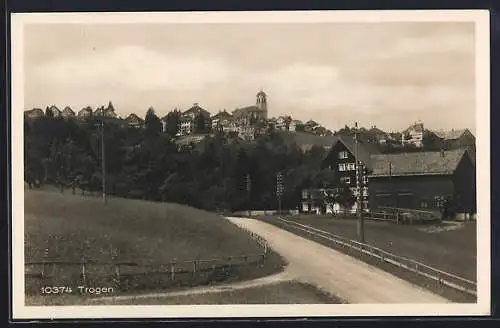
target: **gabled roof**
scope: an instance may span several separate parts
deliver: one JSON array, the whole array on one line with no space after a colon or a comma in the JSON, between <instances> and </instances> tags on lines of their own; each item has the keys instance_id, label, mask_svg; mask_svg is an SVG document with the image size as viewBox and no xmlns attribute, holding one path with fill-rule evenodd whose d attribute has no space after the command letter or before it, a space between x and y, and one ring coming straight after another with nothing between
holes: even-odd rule
<instances>
[{"instance_id":1,"label":"gabled roof","mask_svg":"<svg viewBox=\"0 0 500 328\"><path fill-rule=\"evenodd\" d=\"M182 115L187 115L191 114L198 115L200 114L210 116L210 113L206 110L202 108L196 103L192 106L192 107L182 113Z\"/></svg>"},{"instance_id":2,"label":"gabled roof","mask_svg":"<svg viewBox=\"0 0 500 328\"><path fill-rule=\"evenodd\" d=\"M432 131L435 135L442 139L447 140L454 140L459 138L465 133L469 130L467 129L460 129L456 130L452 129L453 130L445 131L442 130L438 131Z\"/></svg>"},{"instance_id":3,"label":"gabled roof","mask_svg":"<svg viewBox=\"0 0 500 328\"><path fill-rule=\"evenodd\" d=\"M457 149L456 150L425 152L419 152L392 154L379 154L371 156L372 167L373 171L371 177L423 175L446 175L453 174L461 160L466 152L466 149Z\"/></svg>"},{"instance_id":4,"label":"gabled roof","mask_svg":"<svg viewBox=\"0 0 500 328\"><path fill-rule=\"evenodd\" d=\"M318 123L312 120L310 120L306 122L305 125L312 126L319 125Z\"/></svg>"},{"instance_id":5,"label":"gabled roof","mask_svg":"<svg viewBox=\"0 0 500 328\"><path fill-rule=\"evenodd\" d=\"M228 119L232 118L232 115L225 110L219 112L213 116L212 115L212 119Z\"/></svg>"},{"instance_id":6,"label":"gabled roof","mask_svg":"<svg viewBox=\"0 0 500 328\"><path fill-rule=\"evenodd\" d=\"M91 107L90 106L86 106L88 107L82 108L79 112L78 110L78 115L82 115L80 114L84 112L88 112L92 113L93 111Z\"/></svg>"},{"instance_id":7,"label":"gabled roof","mask_svg":"<svg viewBox=\"0 0 500 328\"><path fill-rule=\"evenodd\" d=\"M375 126L373 126L368 132L372 134L383 135L384 135L387 133L383 131Z\"/></svg>"},{"instance_id":8,"label":"gabled roof","mask_svg":"<svg viewBox=\"0 0 500 328\"><path fill-rule=\"evenodd\" d=\"M358 138L357 147L356 142L354 136L336 136L337 140L333 146L332 144L332 148L336 146L339 142L343 144L354 157L357 152L357 160L360 161L370 169L372 168L371 157L372 154L378 154L381 152L375 146ZM326 156L330 156L331 152Z\"/></svg>"},{"instance_id":9,"label":"gabled roof","mask_svg":"<svg viewBox=\"0 0 500 328\"><path fill-rule=\"evenodd\" d=\"M62 114L66 116L67 115L74 116L75 114L75 112L68 106L66 106L62 112Z\"/></svg>"},{"instance_id":10,"label":"gabled roof","mask_svg":"<svg viewBox=\"0 0 500 328\"><path fill-rule=\"evenodd\" d=\"M134 113L130 113L125 120L129 123L143 123L144 121L143 119L138 116Z\"/></svg>"},{"instance_id":11,"label":"gabled roof","mask_svg":"<svg viewBox=\"0 0 500 328\"><path fill-rule=\"evenodd\" d=\"M54 111L60 113L62 112L56 107L58 106L53 105L49 107L49 111L50 109L53 113Z\"/></svg>"},{"instance_id":12,"label":"gabled roof","mask_svg":"<svg viewBox=\"0 0 500 328\"><path fill-rule=\"evenodd\" d=\"M44 115L44 111L42 109L38 108L32 108L34 109L24 111L24 114L30 116L42 116Z\"/></svg>"}]
</instances>

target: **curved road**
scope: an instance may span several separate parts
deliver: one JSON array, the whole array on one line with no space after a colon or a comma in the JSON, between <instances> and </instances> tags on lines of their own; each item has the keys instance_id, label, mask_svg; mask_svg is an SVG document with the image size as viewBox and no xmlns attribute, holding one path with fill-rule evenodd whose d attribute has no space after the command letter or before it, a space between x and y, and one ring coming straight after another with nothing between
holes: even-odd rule
<instances>
[{"instance_id":1,"label":"curved road","mask_svg":"<svg viewBox=\"0 0 500 328\"><path fill-rule=\"evenodd\" d=\"M449 303L450 301L403 280L388 273L342 253L259 220L245 218L227 217L232 223L252 231L268 241L269 246L286 259L289 263L286 271L299 281L315 285L321 289L330 293L350 303Z\"/></svg>"}]
</instances>

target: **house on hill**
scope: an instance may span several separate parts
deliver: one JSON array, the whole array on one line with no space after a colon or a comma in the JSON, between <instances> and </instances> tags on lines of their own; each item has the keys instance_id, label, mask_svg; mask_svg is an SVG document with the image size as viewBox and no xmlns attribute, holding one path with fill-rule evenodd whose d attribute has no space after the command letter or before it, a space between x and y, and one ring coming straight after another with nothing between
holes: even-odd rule
<instances>
[{"instance_id":1,"label":"house on hill","mask_svg":"<svg viewBox=\"0 0 500 328\"><path fill-rule=\"evenodd\" d=\"M131 113L125 120L126 122L129 127L138 128L144 128L145 126L145 121L134 113Z\"/></svg>"},{"instance_id":2,"label":"house on hill","mask_svg":"<svg viewBox=\"0 0 500 328\"><path fill-rule=\"evenodd\" d=\"M297 131L297 127L303 126L305 124L302 121L298 120L291 120L291 121L289 125L288 131L293 132Z\"/></svg>"},{"instance_id":3,"label":"house on hill","mask_svg":"<svg viewBox=\"0 0 500 328\"><path fill-rule=\"evenodd\" d=\"M313 133L314 129L320 126L319 125L316 121L310 120L304 124L304 131L309 133Z\"/></svg>"},{"instance_id":4,"label":"house on hill","mask_svg":"<svg viewBox=\"0 0 500 328\"><path fill-rule=\"evenodd\" d=\"M108 107L101 106L94 111L93 116L98 116L112 118L119 118L119 117L115 111L115 109L112 103L110 102L109 101Z\"/></svg>"},{"instance_id":5,"label":"house on hill","mask_svg":"<svg viewBox=\"0 0 500 328\"><path fill-rule=\"evenodd\" d=\"M77 116L77 117L81 119L91 117L93 113L92 107L88 106L78 111Z\"/></svg>"},{"instance_id":6,"label":"house on hill","mask_svg":"<svg viewBox=\"0 0 500 328\"><path fill-rule=\"evenodd\" d=\"M402 145L409 145L409 144L413 145L418 148L422 148L423 146L423 138L425 130L424 128L424 124L421 122L417 122L412 125L402 132L401 141Z\"/></svg>"},{"instance_id":7,"label":"house on hill","mask_svg":"<svg viewBox=\"0 0 500 328\"><path fill-rule=\"evenodd\" d=\"M44 116L44 112L42 109L38 108L33 108L33 109L25 111L24 113L24 117L30 119L38 119Z\"/></svg>"},{"instance_id":8,"label":"house on hill","mask_svg":"<svg viewBox=\"0 0 500 328\"><path fill-rule=\"evenodd\" d=\"M446 150L430 152L418 152L394 154L381 154L371 155L372 172L369 176L369 202L371 211L376 211L380 206L410 209L416 209L432 211L441 211L445 205L452 207L459 217L476 212L476 175L475 168L467 150L462 149Z\"/></svg>"},{"instance_id":9,"label":"house on hill","mask_svg":"<svg viewBox=\"0 0 500 328\"><path fill-rule=\"evenodd\" d=\"M231 114L229 113L224 109L223 111L220 111L211 118L211 125L213 130L218 130L224 132L229 132L233 118Z\"/></svg>"},{"instance_id":10,"label":"house on hill","mask_svg":"<svg viewBox=\"0 0 500 328\"><path fill-rule=\"evenodd\" d=\"M61 113L61 116L65 118L74 118L75 116L75 112L68 106L66 106Z\"/></svg>"},{"instance_id":11,"label":"house on hill","mask_svg":"<svg viewBox=\"0 0 500 328\"><path fill-rule=\"evenodd\" d=\"M211 127L212 121L211 123L210 112L200 107L198 103L194 103L192 107L185 111L181 113L180 124L180 135L189 135L195 131L195 119L200 116L205 120L205 127Z\"/></svg>"},{"instance_id":12,"label":"house on hill","mask_svg":"<svg viewBox=\"0 0 500 328\"><path fill-rule=\"evenodd\" d=\"M289 126L292 120L290 116L279 116L276 120L275 125L275 129L278 131L289 131Z\"/></svg>"},{"instance_id":13,"label":"house on hill","mask_svg":"<svg viewBox=\"0 0 500 328\"><path fill-rule=\"evenodd\" d=\"M453 129L448 131L431 131L441 140L441 147L444 149L449 149L466 148L464 147L471 148L475 148L476 139L474 135L467 129L459 129L457 130Z\"/></svg>"},{"instance_id":14,"label":"house on hill","mask_svg":"<svg viewBox=\"0 0 500 328\"><path fill-rule=\"evenodd\" d=\"M53 106L47 107L47 110L52 113L53 117L58 118L56 117L61 117L61 112L55 105L51 105Z\"/></svg>"}]
</instances>

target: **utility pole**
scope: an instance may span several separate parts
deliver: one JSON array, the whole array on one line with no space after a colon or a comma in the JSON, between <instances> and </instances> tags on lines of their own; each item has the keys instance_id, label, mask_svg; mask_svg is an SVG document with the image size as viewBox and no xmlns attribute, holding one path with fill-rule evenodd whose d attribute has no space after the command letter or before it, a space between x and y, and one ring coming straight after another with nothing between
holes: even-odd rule
<instances>
[{"instance_id":1,"label":"utility pole","mask_svg":"<svg viewBox=\"0 0 500 328\"><path fill-rule=\"evenodd\" d=\"M277 190L278 208L278 215L281 215L282 209L282 197L284 189L283 184L283 176L281 171L280 170L277 174Z\"/></svg>"},{"instance_id":2,"label":"utility pole","mask_svg":"<svg viewBox=\"0 0 500 328\"><path fill-rule=\"evenodd\" d=\"M248 216L251 216L251 180L250 175L251 174L247 173L246 178L246 188L247 194L248 212Z\"/></svg>"},{"instance_id":3,"label":"utility pole","mask_svg":"<svg viewBox=\"0 0 500 328\"><path fill-rule=\"evenodd\" d=\"M101 158L102 172L102 197L105 204L107 203L106 194L106 180L105 157L104 128L104 123L102 119L101 121L101 152L102 160Z\"/></svg>"},{"instance_id":4,"label":"utility pole","mask_svg":"<svg viewBox=\"0 0 500 328\"><path fill-rule=\"evenodd\" d=\"M355 146L355 153L356 185L356 206L358 219L357 230L358 237L360 242L364 244L364 221L361 204L361 167L362 167L361 163L358 159L359 152L358 137L358 126L356 121L355 126L355 132L354 136Z\"/></svg>"}]
</instances>

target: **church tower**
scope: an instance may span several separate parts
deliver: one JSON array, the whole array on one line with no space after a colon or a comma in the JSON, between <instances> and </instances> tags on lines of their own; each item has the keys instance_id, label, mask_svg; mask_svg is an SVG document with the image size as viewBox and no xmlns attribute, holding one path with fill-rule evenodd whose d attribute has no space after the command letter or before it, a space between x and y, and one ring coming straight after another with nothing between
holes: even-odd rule
<instances>
[{"instance_id":1,"label":"church tower","mask_svg":"<svg viewBox=\"0 0 500 328\"><path fill-rule=\"evenodd\" d=\"M261 118L267 119L267 95L261 90L256 96L256 106L260 111L261 109L263 117Z\"/></svg>"}]
</instances>

